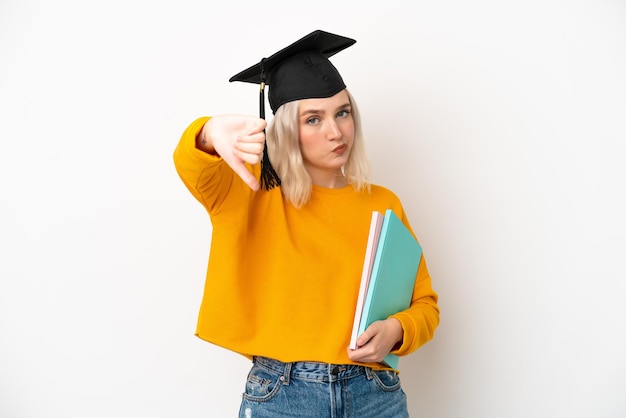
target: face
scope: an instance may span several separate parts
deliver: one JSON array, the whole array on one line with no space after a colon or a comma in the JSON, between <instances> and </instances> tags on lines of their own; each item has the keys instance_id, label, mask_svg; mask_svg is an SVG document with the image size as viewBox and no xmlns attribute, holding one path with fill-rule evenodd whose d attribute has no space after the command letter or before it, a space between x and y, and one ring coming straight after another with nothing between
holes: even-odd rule
<instances>
[{"instance_id":1,"label":"face","mask_svg":"<svg viewBox=\"0 0 626 418\"><path fill-rule=\"evenodd\" d=\"M327 180L341 176L342 168L348 160L354 139L354 123L348 93L344 90L331 97L319 99L305 99L300 101L299 108L299 135L301 152L306 169L312 177L314 184L324 184Z\"/></svg>"}]
</instances>

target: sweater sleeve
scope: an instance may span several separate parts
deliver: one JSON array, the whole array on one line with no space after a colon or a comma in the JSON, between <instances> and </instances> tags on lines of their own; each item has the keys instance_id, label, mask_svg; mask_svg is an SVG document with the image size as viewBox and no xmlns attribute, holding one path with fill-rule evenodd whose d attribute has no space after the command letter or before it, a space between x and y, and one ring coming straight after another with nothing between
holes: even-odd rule
<instances>
[{"instance_id":1,"label":"sweater sleeve","mask_svg":"<svg viewBox=\"0 0 626 418\"><path fill-rule=\"evenodd\" d=\"M173 155L175 168L182 181L195 198L207 209L210 214L217 212L225 199L235 175L228 165L218 156L212 155L196 148L196 137L210 117L201 117L192 122L183 133Z\"/></svg>"},{"instance_id":2,"label":"sweater sleeve","mask_svg":"<svg viewBox=\"0 0 626 418\"><path fill-rule=\"evenodd\" d=\"M403 340L401 345L391 353L402 356L412 353L432 339L439 324L440 316L440 310L438 304L438 294L433 290L432 283L424 255L422 254L419 265L410 306L409 308L392 316L400 321L403 329ZM401 210L403 223L413 232L404 210Z\"/></svg>"}]
</instances>

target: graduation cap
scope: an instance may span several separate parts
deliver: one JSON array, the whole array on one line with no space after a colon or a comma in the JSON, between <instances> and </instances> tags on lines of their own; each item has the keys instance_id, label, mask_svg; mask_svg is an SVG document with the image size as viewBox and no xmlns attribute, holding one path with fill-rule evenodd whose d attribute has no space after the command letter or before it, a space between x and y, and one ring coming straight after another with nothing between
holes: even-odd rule
<instances>
[{"instance_id":1,"label":"graduation cap","mask_svg":"<svg viewBox=\"0 0 626 418\"><path fill-rule=\"evenodd\" d=\"M340 74L328 58L356 43L353 39L319 30L316 30L276 53L230 78L229 82L238 81L260 84L260 117L265 119L265 85L269 86L269 100L271 108L274 114L282 104L296 100L312 98L326 98L335 95L346 87ZM272 167L265 146L261 169L261 186L269 190L280 183L280 179Z\"/></svg>"}]
</instances>

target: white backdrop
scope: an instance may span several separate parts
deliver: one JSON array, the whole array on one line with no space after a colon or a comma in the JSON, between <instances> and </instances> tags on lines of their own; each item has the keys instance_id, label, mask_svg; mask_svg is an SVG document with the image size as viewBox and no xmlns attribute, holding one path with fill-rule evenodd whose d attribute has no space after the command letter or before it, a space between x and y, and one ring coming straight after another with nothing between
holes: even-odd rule
<instances>
[{"instance_id":1,"label":"white backdrop","mask_svg":"<svg viewBox=\"0 0 626 418\"><path fill-rule=\"evenodd\" d=\"M176 177L171 155L182 130L197 116L230 112L257 113L257 89L251 85L227 83L228 77L316 28L356 38L358 44L333 58L360 105L376 181L399 193L425 250L442 310L441 325L433 341L400 363L412 416L436 418L569 417L626 417L625 241L626 117L626 3L617 0L437 1L390 1L240 2L111 0L104 2L21 0L0 1L0 245L0 416L4 418L57 417L236 417L248 361L193 337L209 247L210 224L205 213Z\"/></svg>"}]
</instances>

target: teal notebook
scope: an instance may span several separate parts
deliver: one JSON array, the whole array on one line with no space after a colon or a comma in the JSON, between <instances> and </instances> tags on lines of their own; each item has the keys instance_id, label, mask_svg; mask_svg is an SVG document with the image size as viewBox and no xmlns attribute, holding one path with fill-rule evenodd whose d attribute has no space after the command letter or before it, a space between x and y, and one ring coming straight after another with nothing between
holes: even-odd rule
<instances>
[{"instance_id":1,"label":"teal notebook","mask_svg":"<svg viewBox=\"0 0 626 418\"><path fill-rule=\"evenodd\" d=\"M396 313L406 309L410 306L414 285L422 253L422 248L415 238L393 211L389 209L386 211L374 260L359 328L358 335L362 334L369 325L378 320L383 320ZM397 369L399 360L398 356L389 353L384 360L389 367Z\"/></svg>"}]
</instances>

